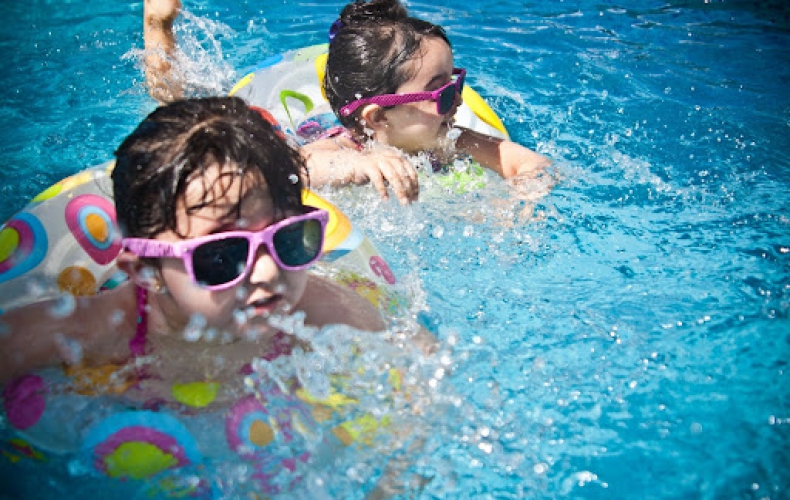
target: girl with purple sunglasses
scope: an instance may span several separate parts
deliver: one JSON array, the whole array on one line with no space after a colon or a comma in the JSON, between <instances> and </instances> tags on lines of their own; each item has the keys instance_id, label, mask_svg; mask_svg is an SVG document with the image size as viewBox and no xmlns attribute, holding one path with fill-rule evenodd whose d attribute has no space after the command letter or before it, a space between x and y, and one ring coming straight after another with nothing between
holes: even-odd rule
<instances>
[{"instance_id":1,"label":"girl with purple sunglasses","mask_svg":"<svg viewBox=\"0 0 790 500\"><path fill-rule=\"evenodd\" d=\"M532 179L541 175L550 162L547 158L513 142L492 137L453 125L453 118L461 99L466 70L455 67L450 41L441 27L410 16L399 0L356 0L346 6L330 30L330 42L324 83L327 99L341 123L351 133L340 136L335 144L325 141L310 146L310 150L344 148L352 149L370 141L398 148L410 156L427 152L435 171L459 157L467 157L505 178ZM453 134L448 139L448 130L458 130Z\"/></svg>"},{"instance_id":2,"label":"girl with purple sunglasses","mask_svg":"<svg viewBox=\"0 0 790 500\"><path fill-rule=\"evenodd\" d=\"M289 353L297 341L269 325L268 317L302 311L306 325L344 324L366 331L382 331L386 325L376 307L349 289L306 272L320 256L328 213L302 204L303 159L262 116L238 98L210 98L179 101L152 112L118 148L112 178L118 224L124 237L117 264L130 278L116 288L91 297L79 298L69 314L53 314L53 302L38 303L9 311L0 318L5 332L0 337L0 384L21 373L65 362L72 363L75 351L83 364L97 366L130 362L141 355L166 355L177 363L158 363L146 379L161 379L203 369L198 359L224 361L208 370L236 378L240 368L254 357L272 358ZM186 340L184 332L196 326L213 340L208 344Z\"/></svg>"}]
</instances>

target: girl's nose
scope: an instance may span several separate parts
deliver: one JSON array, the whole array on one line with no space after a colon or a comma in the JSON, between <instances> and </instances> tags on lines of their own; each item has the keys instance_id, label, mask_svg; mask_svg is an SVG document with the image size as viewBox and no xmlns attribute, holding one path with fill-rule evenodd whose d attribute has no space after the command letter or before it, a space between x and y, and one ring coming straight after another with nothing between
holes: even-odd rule
<instances>
[{"instance_id":1,"label":"girl's nose","mask_svg":"<svg viewBox=\"0 0 790 500\"><path fill-rule=\"evenodd\" d=\"M281 270L274 258L270 255L266 246L262 244L257 250L248 278L251 284L272 283L278 280Z\"/></svg>"}]
</instances>

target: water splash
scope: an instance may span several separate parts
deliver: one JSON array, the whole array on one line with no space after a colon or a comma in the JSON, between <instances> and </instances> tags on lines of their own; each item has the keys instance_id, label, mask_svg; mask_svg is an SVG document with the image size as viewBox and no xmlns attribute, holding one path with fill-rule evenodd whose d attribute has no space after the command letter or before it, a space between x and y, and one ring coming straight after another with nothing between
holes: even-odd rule
<instances>
[{"instance_id":1,"label":"water splash","mask_svg":"<svg viewBox=\"0 0 790 500\"><path fill-rule=\"evenodd\" d=\"M172 76L177 77L184 90L185 97L200 97L222 95L230 89L237 78L236 70L225 59L222 44L222 40L235 38L236 33L224 23L204 17L197 16L184 9L174 25L174 34L178 42L177 51L171 56ZM130 49L122 59L135 61L138 68L143 70L145 61L145 51L141 49Z\"/></svg>"}]
</instances>

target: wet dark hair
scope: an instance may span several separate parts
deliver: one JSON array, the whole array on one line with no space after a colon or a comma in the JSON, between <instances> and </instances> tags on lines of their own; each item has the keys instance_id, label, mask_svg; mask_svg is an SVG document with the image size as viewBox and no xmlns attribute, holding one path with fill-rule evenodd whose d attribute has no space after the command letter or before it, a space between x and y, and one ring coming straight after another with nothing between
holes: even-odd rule
<instances>
[{"instance_id":1,"label":"wet dark hair","mask_svg":"<svg viewBox=\"0 0 790 500\"><path fill-rule=\"evenodd\" d=\"M152 238L168 229L177 232L176 209L192 180L200 178L213 166L232 167L223 171L222 175L238 176L244 180L241 189L249 182L266 182L277 215L292 211L302 213L302 173L305 169L303 159L259 112L252 110L240 97L191 99L180 101L160 107L146 117L115 151L116 161L112 176L118 224L125 237ZM218 185L206 185L202 199L186 208L188 214L210 205L225 192L216 189L231 184L222 182ZM241 206L232 208L240 215Z\"/></svg>"},{"instance_id":2,"label":"wet dark hair","mask_svg":"<svg viewBox=\"0 0 790 500\"><path fill-rule=\"evenodd\" d=\"M450 41L440 26L410 16L399 0L356 0L344 7L332 30L332 37L329 47L324 84L327 98L334 112L345 127L359 131L358 118L361 108L349 116L340 116L340 108L360 98L393 93L403 84L413 78L412 70L406 68L406 63L419 53L422 41L433 36L444 41L451 47Z\"/></svg>"}]
</instances>

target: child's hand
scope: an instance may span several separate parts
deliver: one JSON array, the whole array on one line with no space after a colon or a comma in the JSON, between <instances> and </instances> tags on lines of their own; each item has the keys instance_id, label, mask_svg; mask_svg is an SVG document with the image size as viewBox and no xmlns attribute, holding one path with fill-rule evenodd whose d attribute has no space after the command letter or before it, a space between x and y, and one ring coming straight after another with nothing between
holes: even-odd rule
<instances>
[{"instance_id":1,"label":"child's hand","mask_svg":"<svg viewBox=\"0 0 790 500\"><path fill-rule=\"evenodd\" d=\"M164 24L168 24L172 23L179 13L181 9L181 0L145 0L144 8L146 21L152 22L156 22Z\"/></svg>"},{"instance_id":2,"label":"child's hand","mask_svg":"<svg viewBox=\"0 0 790 500\"><path fill-rule=\"evenodd\" d=\"M173 30L173 24L181 9L181 0L145 0L144 7L144 26L143 30L145 51L145 71L149 94L161 103L172 102L183 97L182 77L172 63L176 50L176 42Z\"/></svg>"},{"instance_id":3,"label":"child's hand","mask_svg":"<svg viewBox=\"0 0 790 500\"><path fill-rule=\"evenodd\" d=\"M419 185L416 168L400 151L393 148L378 148L360 153L351 164L353 171L353 183L358 184L371 183L385 201L389 197L387 186L391 188L400 202L405 205L417 200L419 193Z\"/></svg>"},{"instance_id":4,"label":"child's hand","mask_svg":"<svg viewBox=\"0 0 790 500\"><path fill-rule=\"evenodd\" d=\"M544 172L535 177L530 173L515 176L505 181L513 188L512 195L512 201L521 201L521 208L518 212L518 219L525 221L530 221L541 217L541 212L535 213L535 205L550 192L557 180L555 174L548 172Z\"/></svg>"},{"instance_id":5,"label":"child's hand","mask_svg":"<svg viewBox=\"0 0 790 500\"><path fill-rule=\"evenodd\" d=\"M329 139L321 139L305 145L302 149L309 175L308 179L310 187L314 189L327 185L336 186L371 183L384 200L389 198L388 185L402 204L408 204L418 199L419 186L416 168L400 150L384 146L380 146L360 151L355 143L344 137Z\"/></svg>"}]
</instances>

